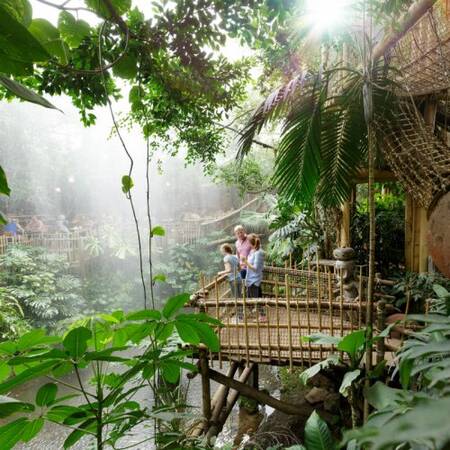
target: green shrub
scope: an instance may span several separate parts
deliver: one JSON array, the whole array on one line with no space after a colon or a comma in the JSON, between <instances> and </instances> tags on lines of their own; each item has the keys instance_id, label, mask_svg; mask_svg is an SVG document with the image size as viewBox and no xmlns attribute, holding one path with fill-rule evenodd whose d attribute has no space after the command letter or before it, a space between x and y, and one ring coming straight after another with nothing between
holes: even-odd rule
<instances>
[{"instance_id":1,"label":"green shrub","mask_svg":"<svg viewBox=\"0 0 450 450\"><path fill-rule=\"evenodd\" d=\"M49 253L45 249L21 246L10 246L4 255L0 255L0 285L10 298L15 299L22 310L25 317L33 327L54 327L58 321L75 316L85 310L85 301L81 295L81 283L80 279L70 274L68 262L64 257Z\"/></svg>"}]
</instances>

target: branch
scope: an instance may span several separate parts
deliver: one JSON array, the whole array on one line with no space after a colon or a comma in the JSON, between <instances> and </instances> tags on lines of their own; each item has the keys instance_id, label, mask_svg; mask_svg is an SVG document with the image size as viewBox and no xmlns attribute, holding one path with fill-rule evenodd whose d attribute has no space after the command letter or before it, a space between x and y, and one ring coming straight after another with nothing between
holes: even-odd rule
<instances>
[{"instance_id":1,"label":"branch","mask_svg":"<svg viewBox=\"0 0 450 450\"><path fill-rule=\"evenodd\" d=\"M268 405L275 409L290 415L296 415L304 417L309 417L313 409L309 404L305 402L301 405L294 405L277 399L244 383L238 381L212 369L208 369L208 374L211 379L232 389L237 390L240 394L253 399L260 403Z\"/></svg>"},{"instance_id":2,"label":"branch","mask_svg":"<svg viewBox=\"0 0 450 450\"><path fill-rule=\"evenodd\" d=\"M243 132L238 130L234 128L229 125L226 125L218 123L216 124L225 129L227 129L237 134L242 136L243 134ZM255 139L252 139L252 142L263 147L264 148L272 149L272 150L276 151L276 148L269 144L259 141Z\"/></svg>"},{"instance_id":3,"label":"branch","mask_svg":"<svg viewBox=\"0 0 450 450\"><path fill-rule=\"evenodd\" d=\"M85 7L71 7L65 6L68 2L67 0L62 4L61 5L53 3L47 0L36 0L39 2L46 5L60 10L67 11L86 11L91 13L96 14L95 11Z\"/></svg>"},{"instance_id":4,"label":"branch","mask_svg":"<svg viewBox=\"0 0 450 450\"><path fill-rule=\"evenodd\" d=\"M106 7L111 16L111 19L118 25L122 32L132 37L136 38L136 35L130 31L126 23L123 19L117 12L112 3L111 0L102 0L102 1Z\"/></svg>"}]
</instances>

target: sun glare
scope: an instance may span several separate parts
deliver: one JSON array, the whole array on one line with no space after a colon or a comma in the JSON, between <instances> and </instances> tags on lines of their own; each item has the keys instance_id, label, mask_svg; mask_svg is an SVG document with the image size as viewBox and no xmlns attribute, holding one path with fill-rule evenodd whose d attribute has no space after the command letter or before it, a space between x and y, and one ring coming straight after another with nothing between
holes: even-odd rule
<instances>
[{"instance_id":1,"label":"sun glare","mask_svg":"<svg viewBox=\"0 0 450 450\"><path fill-rule=\"evenodd\" d=\"M349 0L308 0L306 5L307 9L307 19L310 24L313 25L316 30L321 31L326 31L343 24L346 18L346 14L348 13Z\"/></svg>"}]
</instances>

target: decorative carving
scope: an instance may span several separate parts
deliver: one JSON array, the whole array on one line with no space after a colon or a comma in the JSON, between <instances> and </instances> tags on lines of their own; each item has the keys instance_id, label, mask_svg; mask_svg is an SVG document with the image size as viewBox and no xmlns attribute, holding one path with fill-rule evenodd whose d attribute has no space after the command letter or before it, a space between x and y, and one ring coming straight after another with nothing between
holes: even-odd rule
<instances>
[{"instance_id":1,"label":"decorative carving","mask_svg":"<svg viewBox=\"0 0 450 450\"><path fill-rule=\"evenodd\" d=\"M354 276L355 258L355 251L349 247L341 247L334 250L333 255L336 260L335 266L337 281L337 288L335 292L339 298L342 291L343 300L347 302L352 302L358 300L358 284Z\"/></svg>"}]
</instances>

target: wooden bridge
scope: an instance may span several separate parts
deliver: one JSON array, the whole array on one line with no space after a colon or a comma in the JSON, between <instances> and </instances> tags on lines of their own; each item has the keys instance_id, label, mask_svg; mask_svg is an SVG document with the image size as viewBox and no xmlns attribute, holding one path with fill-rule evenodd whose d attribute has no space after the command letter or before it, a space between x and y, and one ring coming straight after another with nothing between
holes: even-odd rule
<instances>
[{"instance_id":1,"label":"wooden bridge","mask_svg":"<svg viewBox=\"0 0 450 450\"><path fill-rule=\"evenodd\" d=\"M222 322L223 326L216 330L220 343L220 352L211 352L201 347L198 353L203 389L203 413L205 420L194 429L194 434L205 434L209 437L215 436L222 428L231 409L241 394L290 414L304 414L295 406L281 401L259 390L258 381L258 364L297 366L309 366L324 359L337 350L333 345L321 345L306 341L304 337L319 333L331 336L343 336L368 325L366 319L367 304L366 300L367 280L361 273L356 277L358 296L351 301L345 300L344 287L339 281L343 275L331 267L317 264L314 269L300 270L290 268L268 267L264 269L262 286L263 298L246 298L245 294L240 298L233 297L227 276L220 276L208 282L201 280L202 288L191 297L191 305L199 312L204 312ZM375 333L385 328L386 301L375 302L373 312ZM374 362L385 358L385 351L389 346L387 342L379 341L373 355ZM222 385L211 399L210 380L214 380ZM221 369L225 361L228 368L227 375L213 369L216 363ZM259 311L265 311L265 320L261 321ZM385 295L379 292L375 295L380 300ZM378 279L378 285L389 282ZM242 313L242 318L238 319L238 312ZM239 368L239 377L234 378ZM251 376L253 381L248 385Z\"/></svg>"},{"instance_id":2,"label":"wooden bridge","mask_svg":"<svg viewBox=\"0 0 450 450\"><path fill-rule=\"evenodd\" d=\"M196 309L220 320L224 326L217 330L221 346L220 352L208 355L214 360L240 361L278 365L308 365L324 359L335 349L331 346L322 345L306 342L303 337L319 333L334 336L343 336L366 325L366 281L362 274L359 278L358 296L352 302L344 299L343 286L338 283L339 274L327 267L322 270L302 270L274 267L265 267L262 285L263 298L233 298L226 276L219 277L206 284L192 296L192 304ZM263 310L266 316L263 322L257 310ZM244 311L240 321L237 317L240 310ZM378 311L377 316L380 320L384 311ZM380 327L385 325L380 322Z\"/></svg>"}]
</instances>

